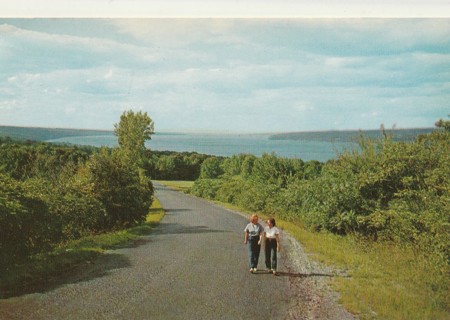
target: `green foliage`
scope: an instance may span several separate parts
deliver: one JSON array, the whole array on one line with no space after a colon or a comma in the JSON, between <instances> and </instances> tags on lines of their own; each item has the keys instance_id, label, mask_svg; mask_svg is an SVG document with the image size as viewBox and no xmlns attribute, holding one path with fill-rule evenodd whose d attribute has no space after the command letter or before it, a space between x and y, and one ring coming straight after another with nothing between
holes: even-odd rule
<instances>
[{"instance_id":1,"label":"green foliage","mask_svg":"<svg viewBox=\"0 0 450 320\"><path fill-rule=\"evenodd\" d=\"M436 127L441 128L442 128L447 131L450 131L450 122L449 120L445 120L442 119L438 120L435 124Z\"/></svg>"},{"instance_id":2,"label":"green foliage","mask_svg":"<svg viewBox=\"0 0 450 320\"><path fill-rule=\"evenodd\" d=\"M273 184L283 188L285 188L291 180L302 177L304 164L301 159L296 159L280 158L273 154L263 154L263 156L254 160L251 172L250 179L260 184Z\"/></svg>"},{"instance_id":3,"label":"green foliage","mask_svg":"<svg viewBox=\"0 0 450 320\"><path fill-rule=\"evenodd\" d=\"M55 179L63 169L71 163L75 167L79 164L84 163L89 157L95 149L91 147L63 146L46 143L4 143L0 144L0 168L16 179L23 180L33 177L46 177Z\"/></svg>"},{"instance_id":4,"label":"green foliage","mask_svg":"<svg viewBox=\"0 0 450 320\"><path fill-rule=\"evenodd\" d=\"M239 154L241 155L235 155L231 157L225 159L222 164L222 168L224 172L224 175L230 177L236 176L241 174L242 166L244 159L248 156L244 154Z\"/></svg>"},{"instance_id":5,"label":"green foliage","mask_svg":"<svg viewBox=\"0 0 450 320\"><path fill-rule=\"evenodd\" d=\"M147 114L146 112L136 112L129 110L122 114L119 123L114 125L115 128L114 133L118 137L119 149L121 156L130 166L142 166L143 156L145 148L145 141L151 139L151 136L154 132L154 124L151 118Z\"/></svg>"},{"instance_id":6,"label":"green foliage","mask_svg":"<svg viewBox=\"0 0 450 320\"><path fill-rule=\"evenodd\" d=\"M337 159L324 164L316 161L310 161L305 163L300 160L279 158L273 154L266 154L258 158L248 158L244 155L234 156L222 161L223 175L209 168L217 168L217 161L213 159L205 160L202 169L204 173L195 183L192 192L197 195L231 203L252 211L258 211L301 223L314 230L325 230L342 235L353 234L371 241L385 241L404 246L412 246L418 252L428 254L435 265L447 269L450 256L449 248L450 238L450 152L450 132L446 130L436 130L427 135L423 135L413 142L395 142L383 131L382 138L378 140L367 139L362 136L360 142L361 149L340 154Z\"/></svg>"},{"instance_id":7,"label":"green foliage","mask_svg":"<svg viewBox=\"0 0 450 320\"><path fill-rule=\"evenodd\" d=\"M90 192L103 204L106 209L106 214L101 222L102 229L108 229L116 227L128 226L135 223L142 222L145 217L152 202L153 188L150 180L144 174L142 170L134 167L129 167L123 162L121 156L115 153L110 154L109 150L102 148L98 154L94 154L87 164L86 173L88 183L91 189Z\"/></svg>"},{"instance_id":8,"label":"green foliage","mask_svg":"<svg viewBox=\"0 0 450 320\"><path fill-rule=\"evenodd\" d=\"M210 157L203 161L201 168L200 175L201 180L202 179L213 179L217 178L224 173L224 172L221 166L223 161L221 158L215 157Z\"/></svg>"},{"instance_id":9,"label":"green foliage","mask_svg":"<svg viewBox=\"0 0 450 320\"><path fill-rule=\"evenodd\" d=\"M195 181L191 189L191 193L197 196L208 199L215 199L217 192L217 191L221 186L221 181L216 179L200 179Z\"/></svg>"},{"instance_id":10,"label":"green foliage","mask_svg":"<svg viewBox=\"0 0 450 320\"><path fill-rule=\"evenodd\" d=\"M130 158L125 156L123 150L98 149L91 147L64 146L46 143L26 142L19 142L1 138L0 146L0 265L10 266L37 253L45 252L60 244L82 236L132 225L143 221L152 202L153 188L150 180L138 165L130 165Z\"/></svg>"},{"instance_id":11,"label":"green foliage","mask_svg":"<svg viewBox=\"0 0 450 320\"><path fill-rule=\"evenodd\" d=\"M247 178L251 176L254 163L255 159L256 161L256 156L250 155L246 155L243 160L242 162L241 169L241 176L245 178Z\"/></svg>"},{"instance_id":12,"label":"green foliage","mask_svg":"<svg viewBox=\"0 0 450 320\"><path fill-rule=\"evenodd\" d=\"M0 276L0 300L14 296L26 294L38 290L44 290L59 284L62 276L71 270L89 262L95 262L88 265L93 267L97 258L103 254L107 254L106 250L112 250L127 247L131 245L135 245L136 241L143 235L148 235L164 216L164 211L156 198L144 223L127 229L99 234L90 234L75 240L68 241L47 252L36 254L26 261L22 261L12 266L8 266L1 271ZM5 260L0 260L0 267Z\"/></svg>"},{"instance_id":13,"label":"green foliage","mask_svg":"<svg viewBox=\"0 0 450 320\"><path fill-rule=\"evenodd\" d=\"M201 166L204 160L210 156L194 153L183 152L185 153L153 151L149 153L148 149L145 154L143 167L149 177L156 180L177 180L194 181L199 177Z\"/></svg>"},{"instance_id":14,"label":"green foliage","mask_svg":"<svg viewBox=\"0 0 450 320\"><path fill-rule=\"evenodd\" d=\"M448 309L448 277L450 266L450 132L446 127L447 123L441 121L437 125L442 128L421 136L411 142L394 142L391 135L382 130L382 139L372 140L361 136L360 149L341 153L338 158L324 164L314 161L303 163L266 154L258 158L247 158L243 156L234 156L223 161L224 174L211 179L197 179L191 192L196 195L233 204L241 208L274 216L308 227L316 235L338 235L344 244L348 239L356 240L365 260L362 265L351 256L347 258L346 247L337 245L328 255L341 256L350 262L356 281L352 282L352 289L346 281L341 287L346 297L358 295L358 301L363 301L363 312L369 306L380 315L403 314L397 310L414 310L422 308L408 308L404 305L410 302L416 283L423 293L414 295L414 301L423 305L427 310L420 311L422 315L443 315ZM379 255L366 259L379 247L384 256L382 261L378 261ZM395 298L396 305L383 310ZM378 264L389 264L387 271ZM403 275L403 270L408 270L409 274ZM316 247L324 248L322 243ZM397 297L400 290L402 297Z\"/></svg>"},{"instance_id":15,"label":"green foliage","mask_svg":"<svg viewBox=\"0 0 450 320\"><path fill-rule=\"evenodd\" d=\"M315 160L312 160L305 163L303 169L304 173L303 177L306 179L313 179L320 176L323 167L323 163L320 162Z\"/></svg>"},{"instance_id":16,"label":"green foliage","mask_svg":"<svg viewBox=\"0 0 450 320\"><path fill-rule=\"evenodd\" d=\"M48 225L53 220L46 204L35 196L29 194L23 184L1 173L0 174L0 266L9 262L23 259L32 253L35 253L47 248L54 236L54 231L49 229Z\"/></svg>"},{"instance_id":17,"label":"green foliage","mask_svg":"<svg viewBox=\"0 0 450 320\"><path fill-rule=\"evenodd\" d=\"M325 167L320 176L312 180L302 181L298 182L297 188L301 191L302 201L302 205L299 209L299 214L305 224L317 230L325 229L339 233L347 233L353 231L357 228L356 211L361 215L367 214L363 209L358 189L355 183L355 178L352 171L342 167L338 164L330 164Z\"/></svg>"}]
</instances>

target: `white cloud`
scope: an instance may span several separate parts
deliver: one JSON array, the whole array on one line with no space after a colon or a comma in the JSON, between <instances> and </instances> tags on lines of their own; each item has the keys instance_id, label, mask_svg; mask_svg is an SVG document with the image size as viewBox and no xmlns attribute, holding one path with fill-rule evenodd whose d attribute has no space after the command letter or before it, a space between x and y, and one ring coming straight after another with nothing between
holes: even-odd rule
<instances>
[{"instance_id":1,"label":"white cloud","mask_svg":"<svg viewBox=\"0 0 450 320\"><path fill-rule=\"evenodd\" d=\"M446 117L450 92L450 66L448 22L435 20L300 20L132 20L111 20L110 36L104 38L94 27L91 35L71 35L21 29L6 25L0 25L0 63L5 66L0 72L0 99L3 110L13 102L16 109L0 115L0 122L58 126L111 128L123 111L132 108L147 111L160 129L219 130L224 126L237 131L248 130L267 131L344 128L378 128L381 122L390 123L427 125L434 116ZM430 115L419 114L416 109L430 107ZM49 28L58 26L57 21L48 20Z\"/></svg>"},{"instance_id":2,"label":"white cloud","mask_svg":"<svg viewBox=\"0 0 450 320\"><path fill-rule=\"evenodd\" d=\"M157 48L165 47L174 48L185 47L190 44L200 42L225 44L229 45L234 44L241 44L245 43L245 39L234 32L233 24L229 20L215 19L134 19L120 19L111 21L116 26L121 33L128 35L145 44Z\"/></svg>"},{"instance_id":3,"label":"white cloud","mask_svg":"<svg viewBox=\"0 0 450 320\"><path fill-rule=\"evenodd\" d=\"M12 99L10 100L6 100L0 101L0 110L6 111L8 110L12 110L16 108L17 106L17 101L16 99Z\"/></svg>"},{"instance_id":4,"label":"white cloud","mask_svg":"<svg viewBox=\"0 0 450 320\"><path fill-rule=\"evenodd\" d=\"M103 78L105 79L109 79L113 76L113 72L112 69L108 69L110 70L105 74Z\"/></svg>"}]
</instances>

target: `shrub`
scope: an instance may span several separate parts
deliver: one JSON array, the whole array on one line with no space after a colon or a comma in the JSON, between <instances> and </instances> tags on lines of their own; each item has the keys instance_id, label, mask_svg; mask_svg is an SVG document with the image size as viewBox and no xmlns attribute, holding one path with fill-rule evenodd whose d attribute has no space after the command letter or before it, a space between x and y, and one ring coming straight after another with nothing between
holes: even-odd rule
<instances>
[{"instance_id":1,"label":"shrub","mask_svg":"<svg viewBox=\"0 0 450 320\"><path fill-rule=\"evenodd\" d=\"M103 149L97 154L93 155L88 163L86 172L88 184L91 188L90 192L102 203L106 210L106 214L100 223L100 229L108 229L125 226L144 221L152 202L153 188L150 180L146 178L142 170L127 167L118 156L109 153L107 149Z\"/></svg>"},{"instance_id":2,"label":"shrub","mask_svg":"<svg viewBox=\"0 0 450 320\"><path fill-rule=\"evenodd\" d=\"M212 200L216 197L217 190L221 187L222 183L220 180L216 179L199 179L194 182L194 183L190 191L193 195Z\"/></svg>"},{"instance_id":3,"label":"shrub","mask_svg":"<svg viewBox=\"0 0 450 320\"><path fill-rule=\"evenodd\" d=\"M29 194L20 182L0 173L0 265L9 263L23 259L29 255L49 248L53 241L61 231L49 228L49 225L54 222L45 202Z\"/></svg>"}]
</instances>

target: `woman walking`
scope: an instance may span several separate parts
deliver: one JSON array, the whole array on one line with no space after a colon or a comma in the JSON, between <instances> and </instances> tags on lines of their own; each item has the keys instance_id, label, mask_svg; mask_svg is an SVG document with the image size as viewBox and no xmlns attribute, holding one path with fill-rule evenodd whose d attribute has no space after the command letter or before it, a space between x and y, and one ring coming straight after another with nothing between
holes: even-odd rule
<instances>
[{"instance_id":1,"label":"woman walking","mask_svg":"<svg viewBox=\"0 0 450 320\"><path fill-rule=\"evenodd\" d=\"M250 272L252 273L257 271L257 267L260 253L261 245L263 234L263 229L262 225L258 223L258 214L253 214L250 219L250 221L247 225L244 230L244 244L247 244L248 252L249 264Z\"/></svg>"},{"instance_id":2,"label":"woman walking","mask_svg":"<svg viewBox=\"0 0 450 320\"><path fill-rule=\"evenodd\" d=\"M279 230L276 226L275 218L269 218L267 221L267 225L264 229L265 249L265 263L268 270L276 276L277 264L277 254L280 250L280 235Z\"/></svg>"}]
</instances>

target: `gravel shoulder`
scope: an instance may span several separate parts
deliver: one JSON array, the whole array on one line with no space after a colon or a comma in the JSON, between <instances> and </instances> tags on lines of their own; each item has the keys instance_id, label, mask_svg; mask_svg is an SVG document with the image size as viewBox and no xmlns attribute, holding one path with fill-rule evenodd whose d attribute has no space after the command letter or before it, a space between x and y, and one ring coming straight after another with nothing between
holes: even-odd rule
<instances>
[{"instance_id":1,"label":"gravel shoulder","mask_svg":"<svg viewBox=\"0 0 450 320\"><path fill-rule=\"evenodd\" d=\"M144 237L133 246L110 251L102 258L80 267L76 272L55 287L12 298L0 300L0 319L214 319L355 319L336 302L336 296L327 288L327 281L334 272L310 261L298 242L285 233L282 238L282 251L280 257L280 275L275 277L264 271L264 253L260 255L259 272L253 275L248 272L246 247L243 243L243 230L248 218L204 200L171 190L155 183L156 196L166 210L166 215L159 226L149 235Z\"/></svg>"},{"instance_id":2,"label":"gravel shoulder","mask_svg":"<svg viewBox=\"0 0 450 320\"><path fill-rule=\"evenodd\" d=\"M328 267L315 261L311 260L300 243L288 233L282 230L281 245L281 253L279 253L279 259L282 265L280 270L279 275L289 277L290 303L285 318L291 320L327 319L332 320L359 319L358 317L350 313L338 303L339 296L336 292L332 291L329 285L330 277L346 276L342 271ZM235 214L248 218L246 215L238 211L225 209ZM263 221L259 222L264 225Z\"/></svg>"}]
</instances>

